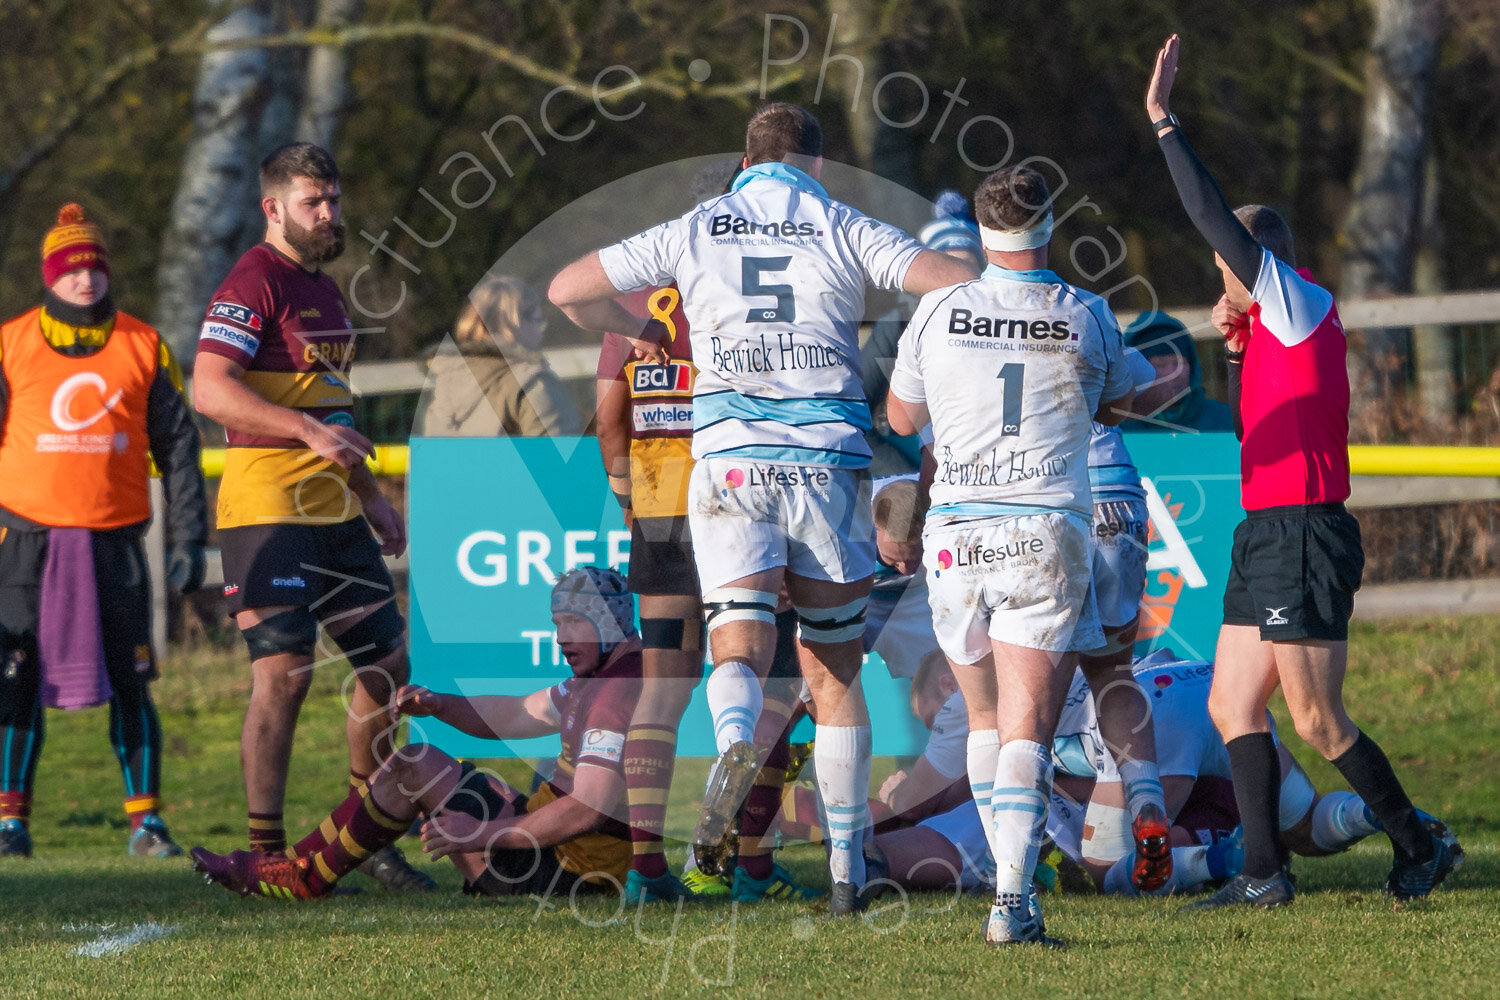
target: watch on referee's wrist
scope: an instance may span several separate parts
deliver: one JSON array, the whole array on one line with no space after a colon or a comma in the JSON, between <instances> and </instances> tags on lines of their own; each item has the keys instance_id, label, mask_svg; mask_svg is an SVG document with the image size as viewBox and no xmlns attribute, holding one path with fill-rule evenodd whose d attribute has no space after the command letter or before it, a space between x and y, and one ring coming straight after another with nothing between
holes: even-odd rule
<instances>
[{"instance_id":1,"label":"watch on referee's wrist","mask_svg":"<svg viewBox=\"0 0 1500 1000\"><path fill-rule=\"evenodd\" d=\"M1226 348L1225 354L1226 362L1232 364L1242 364L1246 355L1244 350L1237 351Z\"/></svg>"},{"instance_id":2,"label":"watch on referee's wrist","mask_svg":"<svg viewBox=\"0 0 1500 1000\"><path fill-rule=\"evenodd\" d=\"M1180 128L1180 121L1174 113L1168 112L1165 116L1152 122L1153 131L1159 135L1161 134L1162 130L1171 127L1176 127Z\"/></svg>"}]
</instances>

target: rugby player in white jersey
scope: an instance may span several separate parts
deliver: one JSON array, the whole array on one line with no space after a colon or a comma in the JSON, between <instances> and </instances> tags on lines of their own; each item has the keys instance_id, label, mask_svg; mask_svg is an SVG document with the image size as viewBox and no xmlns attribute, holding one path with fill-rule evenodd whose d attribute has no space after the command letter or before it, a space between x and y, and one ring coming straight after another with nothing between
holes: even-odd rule
<instances>
[{"instance_id":1,"label":"rugby player in white jersey","mask_svg":"<svg viewBox=\"0 0 1500 1000\"><path fill-rule=\"evenodd\" d=\"M752 739L775 642L774 611L783 584L799 616L800 655L817 713L815 764L830 831L831 911L839 915L861 909L865 872L860 846L866 821L871 747L868 714L856 681L875 554L868 482L870 413L862 390L857 335L867 284L921 294L974 277L967 264L923 247L903 232L831 199L817 180L822 168L820 127L815 116L794 105L775 102L757 111L747 126L745 167L727 195L567 266L551 283L550 298L581 327L624 334L652 353L658 333L612 301L621 292L675 281L682 294L697 367L689 518L715 666L707 685L722 769L729 777L715 813L733 816L760 764Z\"/></svg>"},{"instance_id":2,"label":"rugby player in white jersey","mask_svg":"<svg viewBox=\"0 0 1500 1000\"><path fill-rule=\"evenodd\" d=\"M1172 873L1172 855L1168 843L1169 825L1158 771L1152 713L1132 681L1131 662L1146 574L1148 516L1141 479L1118 427L1096 422L1092 425L1088 472L1092 492L1093 584L1105 645L1082 656L1079 664L1093 694L1103 735L1127 792L1124 807L1096 818L1130 834L1135 843L1132 881L1139 890L1151 892L1168 883ZM1138 351L1124 349L1136 389L1143 389L1156 380L1155 369Z\"/></svg>"},{"instance_id":3,"label":"rugby player in white jersey","mask_svg":"<svg viewBox=\"0 0 1500 1000\"><path fill-rule=\"evenodd\" d=\"M997 863L996 894L984 938L993 944L1057 943L1046 937L1032 884L1051 788L1051 740L1076 661L1071 653L1104 644L1090 582L1092 500L1086 466L1092 422L1119 423L1133 391L1118 326L1104 300L1068 285L1046 268L1052 221L1049 186L1037 171L1015 166L986 177L974 199L989 266L979 280L925 296L901 341L886 409L893 431L910 435L931 422L937 466L923 541L936 638L953 665L970 714L968 772L981 813L990 806L991 849Z\"/></svg>"}]
</instances>

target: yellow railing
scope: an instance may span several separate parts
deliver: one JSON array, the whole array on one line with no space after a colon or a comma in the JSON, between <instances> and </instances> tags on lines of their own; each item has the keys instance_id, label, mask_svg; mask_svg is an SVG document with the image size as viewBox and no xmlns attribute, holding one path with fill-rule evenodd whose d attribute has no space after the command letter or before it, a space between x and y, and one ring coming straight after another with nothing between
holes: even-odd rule
<instances>
[{"instance_id":1,"label":"yellow railing","mask_svg":"<svg viewBox=\"0 0 1500 1000\"><path fill-rule=\"evenodd\" d=\"M1500 447L1457 446L1353 445L1349 449L1351 472L1356 475L1383 476L1435 476L1500 477Z\"/></svg>"},{"instance_id":2,"label":"yellow railing","mask_svg":"<svg viewBox=\"0 0 1500 1000\"><path fill-rule=\"evenodd\" d=\"M375 475L399 476L407 473L409 462L409 447L404 444L375 445L375 455L365 462ZM207 478L218 478L222 476L225 462L225 449L221 448L203 449L201 456L201 462L204 474Z\"/></svg>"},{"instance_id":3,"label":"yellow railing","mask_svg":"<svg viewBox=\"0 0 1500 1000\"><path fill-rule=\"evenodd\" d=\"M1500 477L1500 447L1452 446L1356 445L1349 447L1351 470L1355 475L1384 476L1437 476ZM409 464L409 446L402 444L376 445L376 455L366 463L375 475L406 475ZM221 477L224 466L225 449L205 449L201 455L205 475L211 478Z\"/></svg>"}]
</instances>

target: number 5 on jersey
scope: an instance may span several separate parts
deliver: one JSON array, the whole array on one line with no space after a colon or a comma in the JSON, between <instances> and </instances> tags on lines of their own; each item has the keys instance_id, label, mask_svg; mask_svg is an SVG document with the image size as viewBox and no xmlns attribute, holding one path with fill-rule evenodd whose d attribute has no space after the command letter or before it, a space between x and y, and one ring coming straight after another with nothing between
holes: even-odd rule
<instances>
[{"instance_id":1,"label":"number 5 on jersey","mask_svg":"<svg viewBox=\"0 0 1500 1000\"><path fill-rule=\"evenodd\" d=\"M775 257L742 257L742 292L746 297L763 296L775 296L776 308L751 308L746 315L746 323L794 322L796 317L793 286L787 285L762 283L762 276L768 272L784 272L792 261L790 256Z\"/></svg>"}]
</instances>

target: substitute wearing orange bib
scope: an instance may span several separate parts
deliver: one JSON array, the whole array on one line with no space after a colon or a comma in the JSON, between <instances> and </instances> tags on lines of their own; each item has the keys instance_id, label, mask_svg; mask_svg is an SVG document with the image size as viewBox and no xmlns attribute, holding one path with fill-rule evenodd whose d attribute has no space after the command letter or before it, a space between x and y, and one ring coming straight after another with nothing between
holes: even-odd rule
<instances>
[{"instance_id":1,"label":"substitute wearing orange bib","mask_svg":"<svg viewBox=\"0 0 1500 1000\"><path fill-rule=\"evenodd\" d=\"M162 732L148 688L157 671L151 648L151 594L142 537L152 514L148 483L152 457L162 472L171 548L167 582L185 593L203 580L206 509L196 427L184 399L175 362L154 328L115 309L109 294L109 259L101 234L78 205L66 205L42 244L43 304L0 326L0 854L30 854L29 822L36 764L44 735L44 706L75 708L110 702L110 736L122 769L132 855L168 857L179 853L158 813Z\"/></svg>"}]
</instances>

